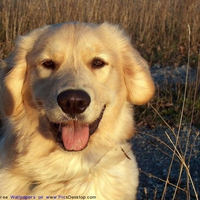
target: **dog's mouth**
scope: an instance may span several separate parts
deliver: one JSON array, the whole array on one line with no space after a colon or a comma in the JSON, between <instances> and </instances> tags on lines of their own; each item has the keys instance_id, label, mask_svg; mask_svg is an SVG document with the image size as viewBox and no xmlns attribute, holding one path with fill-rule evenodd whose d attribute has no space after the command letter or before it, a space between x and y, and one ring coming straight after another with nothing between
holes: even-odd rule
<instances>
[{"instance_id":1,"label":"dog's mouth","mask_svg":"<svg viewBox=\"0 0 200 200\"><path fill-rule=\"evenodd\" d=\"M61 145L64 150L71 151L79 151L84 149L87 145L89 141L90 136L97 130L100 122L103 116L106 106L104 106L99 116L95 121L90 124L87 124L81 121L75 120L69 120L63 123L50 123L53 130L57 138L58 143Z\"/></svg>"}]
</instances>

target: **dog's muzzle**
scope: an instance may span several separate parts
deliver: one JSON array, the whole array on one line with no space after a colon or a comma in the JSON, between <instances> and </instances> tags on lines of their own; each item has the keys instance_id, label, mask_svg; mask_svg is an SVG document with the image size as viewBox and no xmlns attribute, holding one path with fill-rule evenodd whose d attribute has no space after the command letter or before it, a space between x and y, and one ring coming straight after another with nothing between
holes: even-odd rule
<instances>
[{"instance_id":1,"label":"dog's muzzle","mask_svg":"<svg viewBox=\"0 0 200 200\"><path fill-rule=\"evenodd\" d=\"M56 134L59 142L65 150L72 151L78 151L82 150L87 146L90 136L96 131L103 116L106 106L103 107L101 112L99 116L95 121L90 124L88 124L83 121L79 121L76 116L78 116L85 111L88 106L89 106L91 101L90 97L85 91L81 90L66 90L58 95L57 100L58 104L64 113L66 113L70 118L71 119L63 123L63 122L59 124L57 123L51 123L51 126Z\"/></svg>"}]
</instances>

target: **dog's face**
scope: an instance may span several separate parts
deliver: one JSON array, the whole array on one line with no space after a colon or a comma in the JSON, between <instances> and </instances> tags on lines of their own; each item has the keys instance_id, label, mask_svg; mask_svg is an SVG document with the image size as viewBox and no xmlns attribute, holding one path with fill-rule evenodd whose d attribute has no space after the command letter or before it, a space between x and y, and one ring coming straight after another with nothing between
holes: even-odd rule
<instances>
[{"instance_id":1,"label":"dog's face","mask_svg":"<svg viewBox=\"0 0 200 200\"><path fill-rule=\"evenodd\" d=\"M15 52L12 61L7 61L6 74L2 91L3 100L2 101L4 112L6 116L14 116L22 110L30 111L39 113L39 117L45 119L51 130L56 136L57 140L65 150L80 151L87 147L88 143L95 134L100 134L100 130L107 126L115 125L114 123L120 115L122 109L127 102L135 104L143 104L149 101L154 93L154 85L149 73L147 64L135 50L131 46L127 38L122 31L117 28L106 23L99 25L91 25L80 23L67 23L57 25L47 26L33 31L29 34L23 37L19 38ZM126 140L129 136L124 137Z\"/></svg>"}]
</instances>

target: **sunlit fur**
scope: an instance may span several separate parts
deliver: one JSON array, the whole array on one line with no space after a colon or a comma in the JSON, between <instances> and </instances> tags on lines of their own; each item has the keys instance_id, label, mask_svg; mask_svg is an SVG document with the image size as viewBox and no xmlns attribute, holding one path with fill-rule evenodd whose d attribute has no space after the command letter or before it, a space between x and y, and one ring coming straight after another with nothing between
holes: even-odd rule
<instances>
[{"instance_id":1,"label":"sunlit fur","mask_svg":"<svg viewBox=\"0 0 200 200\"><path fill-rule=\"evenodd\" d=\"M154 87L147 64L136 50L131 46L129 38L116 26L105 23L99 25L74 22L47 26L35 30L26 35L18 38L15 49L11 57L2 62L0 103L4 134L0 144L0 195L75 195L94 196L100 200L133 200L136 196L138 184L138 173L137 164L130 145L127 141L134 135L134 125L132 104L146 104L154 94ZM86 148L81 151L73 152L65 151L58 145L55 135L50 127L49 121L60 123L68 117L60 108L56 101L56 95L68 89L80 89L86 91L91 99L90 105L81 115L81 120L89 124L98 118L104 105L107 105L98 128L91 137ZM92 68L91 63L95 57L103 59L107 64L100 68ZM56 64L56 69L46 69L41 63L46 59L52 59Z\"/></svg>"}]
</instances>

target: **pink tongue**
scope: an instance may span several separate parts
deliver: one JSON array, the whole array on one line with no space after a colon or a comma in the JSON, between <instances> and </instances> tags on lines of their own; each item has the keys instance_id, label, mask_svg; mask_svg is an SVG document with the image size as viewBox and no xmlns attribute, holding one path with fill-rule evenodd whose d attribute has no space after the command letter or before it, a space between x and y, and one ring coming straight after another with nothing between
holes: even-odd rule
<instances>
[{"instance_id":1,"label":"pink tongue","mask_svg":"<svg viewBox=\"0 0 200 200\"><path fill-rule=\"evenodd\" d=\"M85 148L88 142L89 138L89 126L81 123L77 121L70 121L66 124L68 125L63 126L61 130L62 134L62 140L67 151L68 150L72 150L77 151L81 150Z\"/></svg>"}]
</instances>

